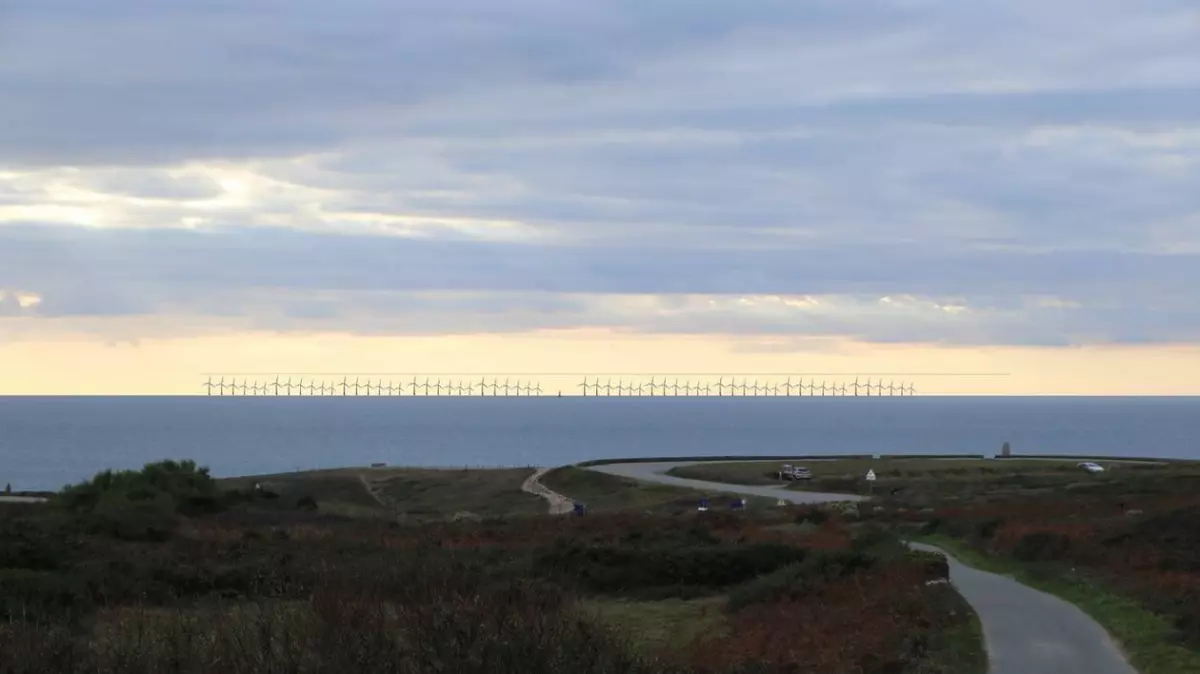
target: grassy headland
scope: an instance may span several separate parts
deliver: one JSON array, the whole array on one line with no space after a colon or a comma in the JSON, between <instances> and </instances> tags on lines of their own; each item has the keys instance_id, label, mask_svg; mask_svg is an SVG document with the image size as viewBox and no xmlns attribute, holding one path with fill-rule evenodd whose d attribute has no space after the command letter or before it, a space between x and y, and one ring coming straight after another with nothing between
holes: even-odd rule
<instances>
[{"instance_id":1,"label":"grassy headland","mask_svg":"<svg viewBox=\"0 0 1200 674\"><path fill-rule=\"evenodd\" d=\"M789 507L754 513L696 512L689 493L686 507L662 515L617 510L580 517L520 516L461 521L352 518L321 511L321 501L388 510L351 472L326 472L304 485L277 476L219 485L193 464L166 463L98 478L64 491L45 506L5 508L0 523L0 672L52 674L309 672L320 674L351 672L578 673L916 672L959 674L961 657L982 657L967 611L946 611L946 587L925 582L945 576L938 558L906 551L894 536L827 512ZM405 472L402 486L387 477L396 498L419 500L446 489L446 471ZM558 476L604 502L646 504L645 495L620 495L610 482L597 483L565 471ZM488 478L511 486L517 474ZM429 479L428 486L414 489L409 480Z\"/></svg>"}]
</instances>

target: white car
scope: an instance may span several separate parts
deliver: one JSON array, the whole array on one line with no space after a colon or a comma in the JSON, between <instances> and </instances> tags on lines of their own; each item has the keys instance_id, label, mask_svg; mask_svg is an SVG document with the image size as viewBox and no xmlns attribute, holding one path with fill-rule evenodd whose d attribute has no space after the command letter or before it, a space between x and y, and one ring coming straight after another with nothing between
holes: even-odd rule
<instances>
[{"instance_id":1,"label":"white car","mask_svg":"<svg viewBox=\"0 0 1200 674\"><path fill-rule=\"evenodd\" d=\"M1090 473L1100 473L1105 472L1105 468L1096 463L1092 462L1082 462L1076 465L1081 468L1086 470Z\"/></svg>"}]
</instances>

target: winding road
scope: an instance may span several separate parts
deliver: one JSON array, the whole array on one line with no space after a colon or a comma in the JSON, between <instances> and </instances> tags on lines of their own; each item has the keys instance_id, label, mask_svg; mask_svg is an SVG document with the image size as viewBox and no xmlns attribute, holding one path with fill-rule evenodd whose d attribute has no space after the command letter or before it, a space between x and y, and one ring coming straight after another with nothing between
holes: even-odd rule
<instances>
[{"instance_id":1,"label":"winding road","mask_svg":"<svg viewBox=\"0 0 1200 674\"><path fill-rule=\"evenodd\" d=\"M975 610L982 624L989 660L989 674L1136 674L1105 630L1074 605L1003 576L974 569L947 555L951 582ZM781 488L727 484L679 478L662 473L691 462L610 464L593 466L592 470L635 479L710 491L781 499L797 503L816 503L862 499L858 496L794 491ZM947 554L939 549L914 543L915 548Z\"/></svg>"},{"instance_id":2,"label":"winding road","mask_svg":"<svg viewBox=\"0 0 1200 674\"><path fill-rule=\"evenodd\" d=\"M813 492L790 491L780 486L757 486L728 484L671 476L664 473L676 467L690 465L696 462L633 462L590 466L589 469L613 475L704 491L722 492L746 496L756 496L777 499L781 499L795 503L819 503L863 500L862 496Z\"/></svg>"}]
</instances>

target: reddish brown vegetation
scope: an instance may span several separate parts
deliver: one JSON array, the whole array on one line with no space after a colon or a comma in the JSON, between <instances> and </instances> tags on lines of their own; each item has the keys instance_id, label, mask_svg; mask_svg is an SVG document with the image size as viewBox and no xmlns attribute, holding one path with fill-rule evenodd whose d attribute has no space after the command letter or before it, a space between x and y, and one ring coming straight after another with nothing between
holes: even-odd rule
<instances>
[{"instance_id":1,"label":"reddish brown vegetation","mask_svg":"<svg viewBox=\"0 0 1200 674\"><path fill-rule=\"evenodd\" d=\"M70 519L32 515L0 523L0 591L6 624L0 625L0 672L200 672L219 663L221 671L380 672L686 672L731 674L744 671L899 672L922 661L928 640L965 617L950 618L932 604L944 588L925 586L931 566L897 551L895 540L855 537L838 517L815 517L821 524L800 529L790 525L799 514L783 510L774 518L724 512L667 517L633 514L406 525L289 514L228 513L183 519L167 540L126 540L77 528ZM620 627L584 621L572 607L581 595L645 599L720 595L790 567L795 569L786 593L760 592L728 616L735 638L705 641L652 663L637 655L621 637Z\"/></svg>"},{"instance_id":2,"label":"reddish brown vegetation","mask_svg":"<svg viewBox=\"0 0 1200 674\"><path fill-rule=\"evenodd\" d=\"M954 506L937 510L931 529L962 538L990 554L1010 556L1027 562L1061 566L1090 574L1111 587L1138 598L1155 609L1174 617L1181 641L1200 648L1200 495L1164 479L1160 492L1123 493L1117 486L1102 494L1074 495L1061 494L1028 502L1000 502L968 506Z\"/></svg>"},{"instance_id":3,"label":"reddish brown vegetation","mask_svg":"<svg viewBox=\"0 0 1200 674\"><path fill-rule=\"evenodd\" d=\"M758 660L779 671L820 673L837 672L902 672L922 660L929 646L927 636L931 630L948 629L961 624L968 617L945 610L935 595L949 591L943 586L927 587L928 571L915 564L896 563L884 568L864 570L823 585L813 596L749 606L734 616L736 639L708 641L697 646L693 653L695 665L717 669L749 659Z\"/></svg>"}]
</instances>

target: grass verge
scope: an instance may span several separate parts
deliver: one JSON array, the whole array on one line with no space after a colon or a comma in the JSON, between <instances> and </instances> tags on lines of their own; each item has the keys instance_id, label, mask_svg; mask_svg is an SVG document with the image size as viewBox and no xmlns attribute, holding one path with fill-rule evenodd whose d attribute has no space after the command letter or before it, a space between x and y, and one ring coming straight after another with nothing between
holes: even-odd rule
<instances>
[{"instance_id":1,"label":"grass verge","mask_svg":"<svg viewBox=\"0 0 1200 674\"><path fill-rule=\"evenodd\" d=\"M1043 571L1037 573L1028 565L1012 559L987 555L952 537L935 536L912 536L913 540L940 547L968 566L1011 577L1031 587L1056 596L1077 606L1104 627L1120 645L1133 665L1142 674L1193 674L1200 671L1200 654L1174 642L1176 630L1169 620L1156 614L1132 599L1115 593L1089 578Z\"/></svg>"},{"instance_id":2,"label":"grass verge","mask_svg":"<svg viewBox=\"0 0 1200 674\"><path fill-rule=\"evenodd\" d=\"M724 609L725 597L709 597L694 600L672 599L656 601L631 601L607 599L590 599L582 602L582 609L627 638L634 647L644 654L653 655L666 650L684 649L700 637L724 637L729 632Z\"/></svg>"},{"instance_id":3,"label":"grass verge","mask_svg":"<svg viewBox=\"0 0 1200 674\"><path fill-rule=\"evenodd\" d=\"M988 674L988 661L981 623L974 610L961 595L950 586L942 586L943 594L938 600L944 609L967 616L961 625L934 635L927 656L928 663L918 670L920 674L930 673L961 674Z\"/></svg>"},{"instance_id":4,"label":"grass verge","mask_svg":"<svg viewBox=\"0 0 1200 674\"><path fill-rule=\"evenodd\" d=\"M703 494L693 490L644 482L598 472L575 466L565 466L548 471L540 480L546 487L573 500L585 503L591 512L601 512L636 509L656 511L685 509L694 507L695 503Z\"/></svg>"}]
</instances>

